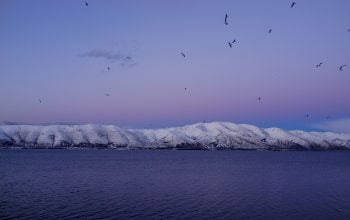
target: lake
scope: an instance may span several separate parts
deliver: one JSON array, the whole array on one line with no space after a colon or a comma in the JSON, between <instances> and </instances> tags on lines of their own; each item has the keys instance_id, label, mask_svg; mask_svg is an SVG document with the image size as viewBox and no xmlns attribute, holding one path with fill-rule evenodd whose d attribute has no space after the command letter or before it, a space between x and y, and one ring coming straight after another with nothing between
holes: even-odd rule
<instances>
[{"instance_id":1,"label":"lake","mask_svg":"<svg viewBox=\"0 0 350 220\"><path fill-rule=\"evenodd\" d=\"M0 219L277 219L350 219L350 152L269 152L247 151L186 151L164 150L135 150L131 151L109 150L22 150L1 149L0 154Z\"/></svg>"}]
</instances>

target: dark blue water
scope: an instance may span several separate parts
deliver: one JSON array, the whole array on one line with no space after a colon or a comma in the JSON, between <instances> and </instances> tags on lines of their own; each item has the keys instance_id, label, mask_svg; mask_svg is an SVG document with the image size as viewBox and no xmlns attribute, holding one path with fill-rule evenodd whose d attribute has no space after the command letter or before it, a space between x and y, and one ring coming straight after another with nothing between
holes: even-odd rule
<instances>
[{"instance_id":1,"label":"dark blue water","mask_svg":"<svg viewBox=\"0 0 350 220\"><path fill-rule=\"evenodd\" d=\"M171 219L319 219L350 219L350 152L255 152L233 151L133 151L100 150L0 150L0 219Z\"/></svg>"}]
</instances>

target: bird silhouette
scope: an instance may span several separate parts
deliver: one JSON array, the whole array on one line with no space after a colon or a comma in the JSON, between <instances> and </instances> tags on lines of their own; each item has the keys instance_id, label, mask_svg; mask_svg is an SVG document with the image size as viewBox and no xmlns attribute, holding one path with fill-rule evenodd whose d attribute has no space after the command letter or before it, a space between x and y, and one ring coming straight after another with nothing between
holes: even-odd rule
<instances>
[{"instance_id":1,"label":"bird silhouette","mask_svg":"<svg viewBox=\"0 0 350 220\"><path fill-rule=\"evenodd\" d=\"M228 20L228 16L229 15L225 14L225 20L224 21L225 25L228 25L227 18Z\"/></svg>"},{"instance_id":2,"label":"bird silhouette","mask_svg":"<svg viewBox=\"0 0 350 220\"><path fill-rule=\"evenodd\" d=\"M305 117L308 118L311 116L308 114L306 114Z\"/></svg>"},{"instance_id":3,"label":"bird silhouette","mask_svg":"<svg viewBox=\"0 0 350 220\"><path fill-rule=\"evenodd\" d=\"M106 93L105 96L109 97L111 95L108 93Z\"/></svg>"},{"instance_id":4,"label":"bird silhouette","mask_svg":"<svg viewBox=\"0 0 350 220\"><path fill-rule=\"evenodd\" d=\"M184 88L186 92L187 89L188 88Z\"/></svg>"},{"instance_id":5,"label":"bird silhouette","mask_svg":"<svg viewBox=\"0 0 350 220\"><path fill-rule=\"evenodd\" d=\"M108 65L107 70L110 71L110 67Z\"/></svg>"},{"instance_id":6,"label":"bird silhouette","mask_svg":"<svg viewBox=\"0 0 350 220\"><path fill-rule=\"evenodd\" d=\"M266 138L262 138L261 141L262 142L266 142Z\"/></svg>"},{"instance_id":7,"label":"bird silhouette","mask_svg":"<svg viewBox=\"0 0 350 220\"><path fill-rule=\"evenodd\" d=\"M348 65L341 65L339 68L340 71L343 71L343 68L347 66Z\"/></svg>"},{"instance_id":8,"label":"bird silhouette","mask_svg":"<svg viewBox=\"0 0 350 220\"><path fill-rule=\"evenodd\" d=\"M183 53L180 54L185 58L187 56Z\"/></svg>"},{"instance_id":9,"label":"bird silhouette","mask_svg":"<svg viewBox=\"0 0 350 220\"><path fill-rule=\"evenodd\" d=\"M272 28L271 30L270 28L268 33L271 33L272 32Z\"/></svg>"},{"instance_id":10,"label":"bird silhouette","mask_svg":"<svg viewBox=\"0 0 350 220\"><path fill-rule=\"evenodd\" d=\"M323 63L321 61L320 63L316 65L316 68L320 67Z\"/></svg>"},{"instance_id":11,"label":"bird silhouette","mask_svg":"<svg viewBox=\"0 0 350 220\"><path fill-rule=\"evenodd\" d=\"M258 97L258 100L261 101L263 99L260 97Z\"/></svg>"},{"instance_id":12,"label":"bird silhouette","mask_svg":"<svg viewBox=\"0 0 350 220\"><path fill-rule=\"evenodd\" d=\"M350 29L346 30L349 32L350 32Z\"/></svg>"},{"instance_id":13,"label":"bird silhouette","mask_svg":"<svg viewBox=\"0 0 350 220\"><path fill-rule=\"evenodd\" d=\"M89 5L88 2L85 2L85 6L88 6Z\"/></svg>"},{"instance_id":14,"label":"bird silhouette","mask_svg":"<svg viewBox=\"0 0 350 220\"><path fill-rule=\"evenodd\" d=\"M292 8L295 6L296 2L292 2L291 7Z\"/></svg>"},{"instance_id":15,"label":"bird silhouette","mask_svg":"<svg viewBox=\"0 0 350 220\"><path fill-rule=\"evenodd\" d=\"M38 99L39 103L42 103L42 100L40 99Z\"/></svg>"},{"instance_id":16,"label":"bird silhouette","mask_svg":"<svg viewBox=\"0 0 350 220\"><path fill-rule=\"evenodd\" d=\"M228 42L229 47L232 48L233 44L238 41L235 40L235 38L232 42Z\"/></svg>"}]
</instances>

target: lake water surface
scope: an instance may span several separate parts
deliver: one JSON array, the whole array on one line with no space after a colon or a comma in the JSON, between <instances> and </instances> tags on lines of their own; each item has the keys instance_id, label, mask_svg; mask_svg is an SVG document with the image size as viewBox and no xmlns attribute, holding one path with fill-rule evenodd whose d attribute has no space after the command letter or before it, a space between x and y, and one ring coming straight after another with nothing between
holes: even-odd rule
<instances>
[{"instance_id":1,"label":"lake water surface","mask_svg":"<svg viewBox=\"0 0 350 220\"><path fill-rule=\"evenodd\" d=\"M271 152L239 151L200 151L142 150L136 151L100 150L0 150L0 219L205 219L350 219L350 152Z\"/></svg>"}]
</instances>

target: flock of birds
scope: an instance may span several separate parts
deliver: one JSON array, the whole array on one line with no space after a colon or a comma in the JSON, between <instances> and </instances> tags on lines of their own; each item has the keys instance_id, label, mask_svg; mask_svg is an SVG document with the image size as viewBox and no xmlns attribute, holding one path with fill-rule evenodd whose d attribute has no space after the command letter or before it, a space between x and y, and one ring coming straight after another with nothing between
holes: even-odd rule
<instances>
[{"instance_id":1,"label":"flock of birds","mask_svg":"<svg viewBox=\"0 0 350 220\"><path fill-rule=\"evenodd\" d=\"M227 43L230 48L232 48L235 43L237 43L237 40L235 39L232 41L228 41ZM228 19L229 17L227 13L226 12L224 19L224 23L225 25L229 25ZM348 65L344 64L339 67L339 71L343 71L343 69ZM318 68L321 67L323 64L323 62L321 62L314 67ZM291 8L295 7L296 3L297 2L292 2L290 6L290 8ZM186 58L186 54L183 52L180 53L183 58ZM262 97L258 96L260 97L257 98L260 103L262 101ZM109 66L107 66L107 71L111 71L111 67ZM112 96L108 93L103 94L107 97ZM87 7L89 6L89 3L87 2L86 1L84 5ZM269 35L270 34L272 33L272 29L270 28L268 31ZM129 56L125 58L127 59L125 60L129 60L132 58ZM310 114L306 114L305 117L308 118L310 117ZM39 103L43 103L41 99L38 99ZM327 119L331 118L330 117L329 114L326 118ZM265 142L267 141L263 139L260 141ZM346 31L350 32L350 28ZM188 88L184 88L185 92L187 89Z\"/></svg>"},{"instance_id":2,"label":"flock of birds","mask_svg":"<svg viewBox=\"0 0 350 220\"><path fill-rule=\"evenodd\" d=\"M229 41L227 42L229 47L232 48L234 43L238 42L237 41L235 38L233 41ZM224 19L224 24L226 25L230 24L228 22L228 17L229 17L227 13L226 12ZM343 71L344 70L342 69L348 65L344 64L339 67L339 71ZM290 6L290 8L293 8L296 4L296 2L292 2ZM321 62L315 66L318 68L322 66L323 62ZM260 96L257 98L260 103L262 100L262 98ZM270 34L272 33L272 29L270 28L268 31L269 35ZM186 56L183 52L179 53L185 58ZM306 114L305 117L308 118L310 117L310 114ZM326 118L326 119L330 119L330 118L329 114ZM349 32L350 32L350 29L346 30ZM263 140L261 141L267 141L265 140L267 139ZM187 88L184 89L187 90Z\"/></svg>"}]
</instances>

